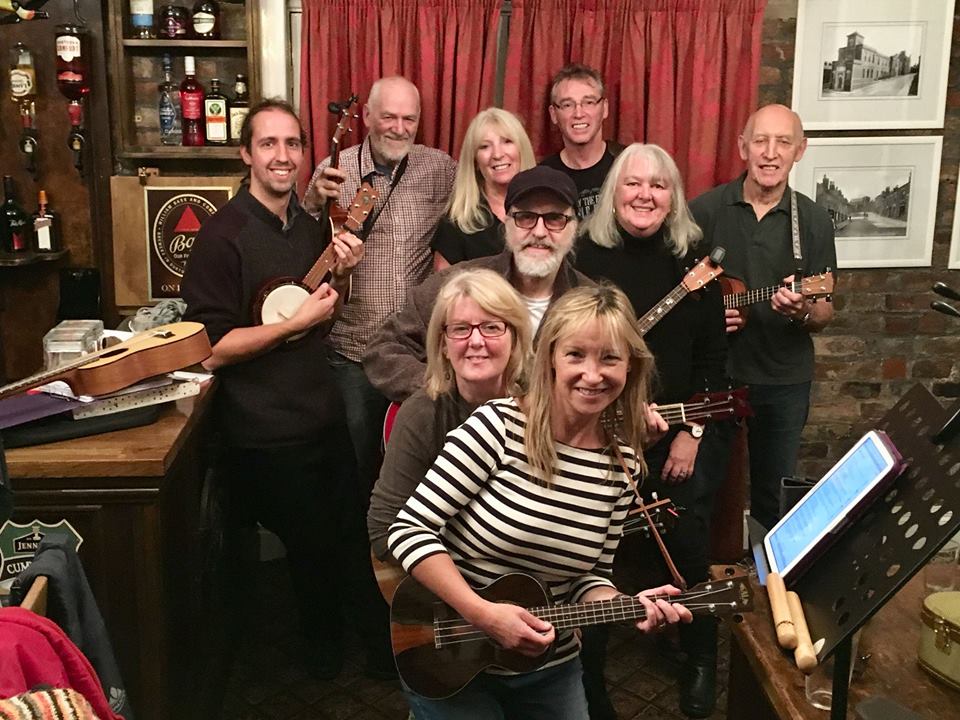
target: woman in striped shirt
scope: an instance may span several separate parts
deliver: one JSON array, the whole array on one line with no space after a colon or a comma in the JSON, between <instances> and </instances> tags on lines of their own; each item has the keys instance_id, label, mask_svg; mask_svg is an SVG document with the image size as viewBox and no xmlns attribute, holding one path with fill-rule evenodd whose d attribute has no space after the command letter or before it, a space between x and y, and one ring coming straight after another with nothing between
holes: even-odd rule
<instances>
[{"instance_id":1,"label":"woman in striped shirt","mask_svg":"<svg viewBox=\"0 0 960 720\"><path fill-rule=\"evenodd\" d=\"M483 672L454 697L435 701L407 692L417 720L506 718L580 720L587 718L576 637L571 631L558 631L519 606L487 601L472 590L513 571L534 575L547 588L552 602L575 603L610 599L619 595L610 578L612 561L633 496L632 482L645 472L643 457L634 450L666 430L666 424L646 403L654 361L636 330L636 317L623 292L611 287L593 287L570 290L548 310L540 330L528 391L524 396L487 402L450 434L439 457L389 530L389 550L416 579L501 646L537 657L556 642L555 655L540 669L532 673ZM659 600L652 602L643 595L680 592L669 585L640 593L648 617L636 626L644 633L691 617L688 609ZM634 477L628 478L621 466L621 459Z\"/></svg>"}]
</instances>

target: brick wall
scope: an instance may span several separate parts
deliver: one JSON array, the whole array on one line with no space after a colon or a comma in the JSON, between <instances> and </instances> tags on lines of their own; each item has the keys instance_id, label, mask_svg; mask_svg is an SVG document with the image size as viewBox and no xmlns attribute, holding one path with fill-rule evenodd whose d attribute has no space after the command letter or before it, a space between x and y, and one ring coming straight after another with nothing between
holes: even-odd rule
<instances>
[{"instance_id":1,"label":"brick wall","mask_svg":"<svg viewBox=\"0 0 960 720\"><path fill-rule=\"evenodd\" d=\"M809 136L940 135L944 138L932 264L930 268L891 270L843 270L838 277L839 290L834 299L836 314L833 324L815 338L817 363L810 418L805 431L799 473L819 477L850 445L856 425L882 415L917 381L927 386L947 405L960 396L960 321L929 310L930 301L937 298L929 289L939 279L960 289L960 272L947 270L960 152L960 34L954 21L945 124L944 130L810 132ZM791 104L797 0L769 0L764 20L762 62L760 74L760 104L776 102Z\"/></svg>"}]
</instances>

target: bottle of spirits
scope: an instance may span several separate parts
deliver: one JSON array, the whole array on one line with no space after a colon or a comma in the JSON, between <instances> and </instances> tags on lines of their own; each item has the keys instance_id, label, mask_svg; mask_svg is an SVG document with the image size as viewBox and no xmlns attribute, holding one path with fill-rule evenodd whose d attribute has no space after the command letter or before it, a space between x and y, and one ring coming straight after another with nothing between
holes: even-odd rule
<instances>
[{"instance_id":1,"label":"bottle of spirits","mask_svg":"<svg viewBox=\"0 0 960 720\"><path fill-rule=\"evenodd\" d=\"M17 201L13 180L10 175L3 175L3 181L5 201L2 207L3 224L2 251L9 253L24 253L30 251L30 217Z\"/></svg>"},{"instance_id":2,"label":"bottle of spirits","mask_svg":"<svg viewBox=\"0 0 960 720\"><path fill-rule=\"evenodd\" d=\"M61 247L59 228L59 217L49 209L45 190L40 190L38 194L38 210L33 216L33 250L39 253L60 251Z\"/></svg>"},{"instance_id":3,"label":"bottle of spirits","mask_svg":"<svg viewBox=\"0 0 960 720\"><path fill-rule=\"evenodd\" d=\"M75 25L59 25L56 30L56 38L55 45L57 58L56 62L57 84L62 94L70 100L77 102L81 101L89 92L89 74L83 50L85 29Z\"/></svg>"},{"instance_id":4,"label":"bottle of spirits","mask_svg":"<svg viewBox=\"0 0 960 720\"><path fill-rule=\"evenodd\" d=\"M21 106L27 106L36 99L36 80L35 69L31 51L22 43L17 42L11 49L11 58L9 75L11 98Z\"/></svg>"},{"instance_id":5,"label":"bottle of spirits","mask_svg":"<svg viewBox=\"0 0 960 720\"><path fill-rule=\"evenodd\" d=\"M197 0L193 6L192 21L193 34L195 38L215 40L220 38L220 10L219 3L215 0Z\"/></svg>"},{"instance_id":6,"label":"bottle of spirits","mask_svg":"<svg viewBox=\"0 0 960 720\"><path fill-rule=\"evenodd\" d=\"M228 101L226 96L221 92L219 79L214 77L211 81L211 89L204 101L206 141L207 145L226 145L229 139L228 118Z\"/></svg>"},{"instance_id":7,"label":"bottle of spirits","mask_svg":"<svg viewBox=\"0 0 960 720\"><path fill-rule=\"evenodd\" d=\"M182 146L201 146L205 144L204 121L204 87L196 80L195 60L193 56L184 56L185 77L180 86L180 94L182 117Z\"/></svg>"},{"instance_id":8,"label":"bottle of spirits","mask_svg":"<svg viewBox=\"0 0 960 720\"><path fill-rule=\"evenodd\" d=\"M162 145L180 145L182 141L181 110L180 105L180 89L172 80L172 66L170 54L163 54L163 66L164 80L158 87L158 104L160 135Z\"/></svg>"},{"instance_id":9,"label":"bottle of spirits","mask_svg":"<svg viewBox=\"0 0 960 720\"><path fill-rule=\"evenodd\" d=\"M153 30L153 23L154 5L153 0L130 0L130 10L131 24L134 38L147 39L154 37Z\"/></svg>"},{"instance_id":10,"label":"bottle of spirits","mask_svg":"<svg viewBox=\"0 0 960 720\"><path fill-rule=\"evenodd\" d=\"M230 112L230 143L237 146L240 142L240 134L244 120L249 112L250 106L249 94L246 75L237 73L234 87L235 97L230 103L229 114Z\"/></svg>"},{"instance_id":11,"label":"bottle of spirits","mask_svg":"<svg viewBox=\"0 0 960 720\"><path fill-rule=\"evenodd\" d=\"M160 8L157 26L159 37L166 39L185 39L188 34L188 18L186 9L184 7L171 4L165 4Z\"/></svg>"}]
</instances>

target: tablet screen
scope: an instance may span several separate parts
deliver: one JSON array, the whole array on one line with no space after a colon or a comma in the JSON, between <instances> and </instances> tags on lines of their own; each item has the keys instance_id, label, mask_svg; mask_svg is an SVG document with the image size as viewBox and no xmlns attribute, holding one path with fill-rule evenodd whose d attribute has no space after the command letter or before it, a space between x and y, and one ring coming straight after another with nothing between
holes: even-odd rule
<instances>
[{"instance_id":1,"label":"tablet screen","mask_svg":"<svg viewBox=\"0 0 960 720\"><path fill-rule=\"evenodd\" d=\"M810 490L798 504L770 534L768 539L775 565L782 573L794 562L827 530L843 517L858 497L874 485L887 466L887 461L875 444L865 437L850 455Z\"/></svg>"}]
</instances>

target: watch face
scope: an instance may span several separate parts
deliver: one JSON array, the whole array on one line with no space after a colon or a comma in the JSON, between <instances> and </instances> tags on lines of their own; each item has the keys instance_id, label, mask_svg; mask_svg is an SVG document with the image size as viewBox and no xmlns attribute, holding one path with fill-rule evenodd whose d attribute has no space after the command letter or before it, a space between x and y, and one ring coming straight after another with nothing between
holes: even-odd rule
<instances>
[{"instance_id":1,"label":"watch face","mask_svg":"<svg viewBox=\"0 0 960 720\"><path fill-rule=\"evenodd\" d=\"M703 436L704 430L702 426L698 425L692 425L687 427L691 435L695 438L700 438Z\"/></svg>"}]
</instances>

